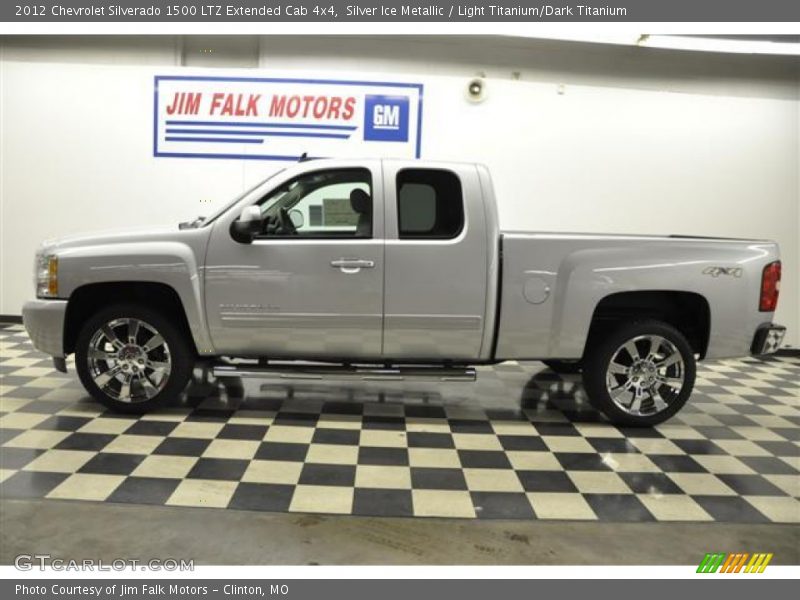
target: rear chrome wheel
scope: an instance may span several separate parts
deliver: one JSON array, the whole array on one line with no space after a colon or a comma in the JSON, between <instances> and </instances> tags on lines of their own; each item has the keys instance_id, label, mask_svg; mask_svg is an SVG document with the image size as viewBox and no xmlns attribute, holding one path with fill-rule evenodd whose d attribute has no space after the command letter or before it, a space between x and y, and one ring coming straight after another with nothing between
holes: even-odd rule
<instances>
[{"instance_id":1,"label":"rear chrome wheel","mask_svg":"<svg viewBox=\"0 0 800 600\"><path fill-rule=\"evenodd\" d=\"M667 409L679 396L684 384L685 365L680 352L672 342L658 335L641 335L627 341L617 349L608 365L606 376L606 385L608 394L617 407L631 416L638 417L655 414Z\"/></svg>"},{"instance_id":2,"label":"rear chrome wheel","mask_svg":"<svg viewBox=\"0 0 800 600\"><path fill-rule=\"evenodd\" d=\"M694 385L696 366L693 351L682 333L670 325L659 321L642 321L623 325L593 344L587 350L584 360L583 379L585 389L592 403L615 423L626 425L651 426L669 419L686 403Z\"/></svg>"},{"instance_id":3,"label":"rear chrome wheel","mask_svg":"<svg viewBox=\"0 0 800 600\"><path fill-rule=\"evenodd\" d=\"M97 329L89 342L89 350L87 354L88 368L94 382L105 394L118 401L132 403L146 401L154 397L163 390L167 383L172 369L172 362L169 347L164 338L151 324L136 318L113 319Z\"/></svg>"},{"instance_id":4,"label":"rear chrome wheel","mask_svg":"<svg viewBox=\"0 0 800 600\"><path fill-rule=\"evenodd\" d=\"M171 319L152 309L137 305L118 305L103 310L88 319L79 332L76 345L76 369L83 384L93 397L115 411L135 413L145 412L179 396L188 382L194 364L195 354L187 333Z\"/></svg>"}]
</instances>

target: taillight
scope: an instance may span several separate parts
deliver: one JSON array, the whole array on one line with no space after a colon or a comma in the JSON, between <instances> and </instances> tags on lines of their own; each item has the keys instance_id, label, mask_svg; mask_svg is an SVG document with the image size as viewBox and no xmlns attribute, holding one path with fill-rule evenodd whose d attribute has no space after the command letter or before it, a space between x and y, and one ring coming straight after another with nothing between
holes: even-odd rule
<instances>
[{"instance_id":1,"label":"taillight","mask_svg":"<svg viewBox=\"0 0 800 600\"><path fill-rule=\"evenodd\" d=\"M775 311L777 305L780 288L781 270L781 261L775 261L765 266L762 275L759 310L763 312L771 312Z\"/></svg>"}]
</instances>

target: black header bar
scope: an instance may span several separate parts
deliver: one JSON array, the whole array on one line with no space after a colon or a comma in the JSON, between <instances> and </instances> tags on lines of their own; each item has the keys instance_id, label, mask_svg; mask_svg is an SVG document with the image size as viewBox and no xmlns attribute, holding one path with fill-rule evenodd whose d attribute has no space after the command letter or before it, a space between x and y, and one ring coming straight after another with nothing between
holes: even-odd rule
<instances>
[{"instance_id":1,"label":"black header bar","mask_svg":"<svg viewBox=\"0 0 800 600\"><path fill-rule=\"evenodd\" d=\"M0 5L0 22L16 23L55 22L203 22L209 23L272 22L605 22L800 22L800 0L583 0L560 2L521 0L495 0L457 3L439 0L423 2L403 2L396 0L44 0L1 0Z\"/></svg>"}]
</instances>

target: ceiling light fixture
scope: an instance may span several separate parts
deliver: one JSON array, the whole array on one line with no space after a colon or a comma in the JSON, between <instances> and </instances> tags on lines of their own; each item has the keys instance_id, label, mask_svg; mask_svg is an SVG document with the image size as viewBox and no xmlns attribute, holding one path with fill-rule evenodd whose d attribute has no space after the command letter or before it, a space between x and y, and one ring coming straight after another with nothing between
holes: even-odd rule
<instances>
[{"instance_id":1,"label":"ceiling light fixture","mask_svg":"<svg viewBox=\"0 0 800 600\"><path fill-rule=\"evenodd\" d=\"M625 33L598 34L572 33L546 33L536 32L520 36L534 39L628 46L633 46L684 51L698 51L724 53L774 55L777 56L800 56L800 43L795 35L786 37L792 41L776 41L754 35L750 40L745 34L736 38L713 35L680 35ZM775 36L779 40L781 36Z\"/></svg>"},{"instance_id":2,"label":"ceiling light fixture","mask_svg":"<svg viewBox=\"0 0 800 600\"><path fill-rule=\"evenodd\" d=\"M737 39L718 37L686 36L656 35L642 35L636 44L640 46L663 49L728 53L754 54L800 56L800 43L767 41L759 39L750 40L741 38Z\"/></svg>"}]
</instances>

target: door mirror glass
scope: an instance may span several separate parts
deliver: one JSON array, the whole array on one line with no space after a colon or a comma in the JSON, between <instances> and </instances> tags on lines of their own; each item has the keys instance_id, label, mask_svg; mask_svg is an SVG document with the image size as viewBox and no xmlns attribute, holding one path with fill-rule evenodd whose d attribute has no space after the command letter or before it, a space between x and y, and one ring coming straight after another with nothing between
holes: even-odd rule
<instances>
[{"instance_id":1,"label":"door mirror glass","mask_svg":"<svg viewBox=\"0 0 800 600\"><path fill-rule=\"evenodd\" d=\"M289 216L295 228L299 229L304 226L304 217L301 211L297 209L293 209L289 211Z\"/></svg>"},{"instance_id":2,"label":"door mirror glass","mask_svg":"<svg viewBox=\"0 0 800 600\"><path fill-rule=\"evenodd\" d=\"M231 224L231 235L234 240L240 243L249 244L260 231L262 224L261 212L258 206L248 206L243 208L238 219Z\"/></svg>"}]
</instances>

